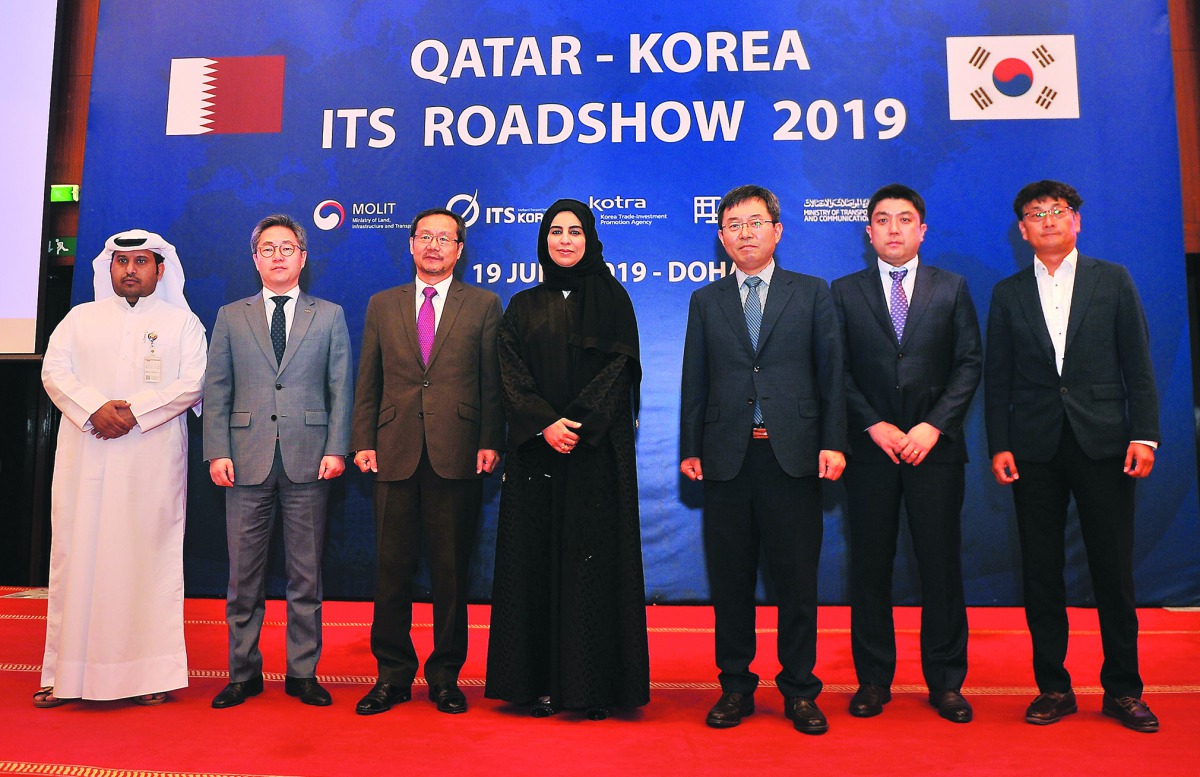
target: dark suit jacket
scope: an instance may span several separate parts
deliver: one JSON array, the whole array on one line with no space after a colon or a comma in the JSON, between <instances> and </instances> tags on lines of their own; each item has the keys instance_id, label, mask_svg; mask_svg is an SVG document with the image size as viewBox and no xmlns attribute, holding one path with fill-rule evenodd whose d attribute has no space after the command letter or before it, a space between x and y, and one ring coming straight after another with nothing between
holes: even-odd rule
<instances>
[{"instance_id":1,"label":"dark suit jacket","mask_svg":"<svg viewBox=\"0 0 1200 777\"><path fill-rule=\"evenodd\" d=\"M1033 266L1026 268L998 283L994 288L988 322L985 370L985 412L990 455L1010 450L1017 460L1048 462L1057 449L1065 416L1083 449L1095 459L1123 456L1131 440L1160 441L1158 401L1151 360L1147 324L1137 291L1126 267L1079 254L1067 332L1062 376L1057 373L1053 347L1041 307Z\"/></svg>"},{"instance_id":2,"label":"dark suit jacket","mask_svg":"<svg viewBox=\"0 0 1200 777\"><path fill-rule=\"evenodd\" d=\"M366 315L351 439L351 450L377 450L378 481L407 480L415 472L424 446L435 473L445 479L476 479L476 452L481 449L501 450L504 444L504 421L501 400L499 364L496 341L502 310L498 295L454 280L445 299L428 367L422 366L416 324L415 283L392 288L371 296Z\"/></svg>"},{"instance_id":3,"label":"dark suit jacket","mask_svg":"<svg viewBox=\"0 0 1200 777\"><path fill-rule=\"evenodd\" d=\"M919 422L927 422L943 433L926 458L926 462L963 463L968 460L962 424L982 373L982 354L978 318L964 278L920 261L902 341L896 340L877 265L834 281L831 288L846 347L846 399L852 452L856 461L891 464L890 458L871 440L865 429L879 422L888 421L906 432Z\"/></svg>"},{"instance_id":4,"label":"dark suit jacket","mask_svg":"<svg viewBox=\"0 0 1200 777\"><path fill-rule=\"evenodd\" d=\"M277 437L285 470L290 481L301 483L316 482L321 458L326 455L345 455L349 452L350 418L353 394L351 349L344 314L341 306L301 292L295 302L296 308L282 361L276 362L261 292L220 308L210 344L203 415L205 460L232 458L237 485L260 485L271 471Z\"/></svg>"},{"instance_id":5,"label":"dark suit jacket","mask_svg":"<svg viewBox=\"0 0 1200 777\"><path fill-rule=\"evenodd\" d=\"M828 285L821 279L784 270L776 265L765 303L757 353L751 348L736 277L733 273L692 293L690 304L682 372L680 458L700 457L705 479L726 480L736 477L742 465L753 425L754 399L758 396L775 457L786 474L797 477L817 475L819 450L846 450L842 346Z\"/></svg>"}]
</instances>

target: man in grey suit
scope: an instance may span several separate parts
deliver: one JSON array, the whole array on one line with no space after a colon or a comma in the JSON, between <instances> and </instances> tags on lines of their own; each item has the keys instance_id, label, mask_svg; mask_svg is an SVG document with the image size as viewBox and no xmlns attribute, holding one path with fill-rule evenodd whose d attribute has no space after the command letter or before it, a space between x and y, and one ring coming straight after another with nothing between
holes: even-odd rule
<instances>
[{"instance_id":1,"label":"man in grey suit","mask_svg":"<svg viewBox=\"0 0 1200 777\"><path fill-rule=\"evenodd\" d=\"M305 229L286 215L272 215L258 222L251 235L252 256L264 286L261 293L220 308L210 344L204 413L204 452L214 484L225 487L230 574L226 610L229 627L230 683L211 701L214 708L232 707L263 691L262 658L258 645L264 614L264 581L268 546L275 515L281 516L287 575L287 665L285 691L308 705L328 706L333 700L316 679L315 670L321 651L322 560L329 481L343 473L349 442L353 389L349 336L342 307L301 292L297 281L308 257Z\"/></svg>"},{"instance_id":2,"label":"man in grey suit","mask_svg":"<svg viewBox=\"0 0 1200 777\"><path fill-rule=\"evenodd\" d=\"M497 339L502 310L497 294L464 284L453 275L464 248L466 227L460 215L439 207L420 213L412 221L409 246L416 266L416 281L377 293L368 301L351 440L355 464L364 472L376 472L375 511L377 534L377 568L371 645L378 664L378 681L355 707L360 715L378 714L409 699L419 662L411 639L412 586L423 544L432 583L434 647L423 668L431 699L440 713L465 713L468 702L456 683L466 657L468 573L482 495L482 480L496 468L504 435Z\"/></svg>"},{"instance_id":3,"label":"man in grey suit","mask_svg":"<svg viewBox=\"0 0 1200 777\"><path fill-rule=\"evenodd\" d=\"M1157 732L1160 722L1141 698L1143 685L1138 666L1138 629L1133 578L1135 482L1151 474L1160 437L1158 405L1146 320L1137 291L1126 267L1083 255L1076 249L1082 199L1073 186L1047 179L1026 185L1012 204L1022 236L1035 251L1033 264L995 285L989 314L985 376L985 415L993 475L1001 485L1012 484L1022 556L1025 609L1033 646L1033 666L1039 694L1026 710L1027 723L1049 725L1078 710L1065 662L1068 639L1064 569L1064 537L1069 499L1074 496L1098 612L1104 658L1099 678L1105 691L1101 711L1136 732Z\"/></svg>"},{"instance_id":4,"label":"man in grey suit","mask_svg":"<svg viewBox=\"0 0 1200 777\"><path fill-rule=\"evenodd\" d=\"M964 279L917 258L926 231L924 198L907 186L892 184L878 190L869 200L867 233L878 260L868 268L834 281L831 288L846 347L846 392L851 451L846 471L853 657L860 686L849 704L851 716L876 716L890 699L896 663L892 586L901 501L905 507L920 577L922 602L921 657L930 702L948 721L969 723L974 713L960 691L967 672L967 621L962 579L960 515L964 497L964 465L968 460L962 425L982 372L982 355L978 319Z\"/></svg>"},{"instance_id":5,"label":"man in grey suit","mask_svg":"<svg viewBox=\"0 0 1200 777\"><path fill-rule=\"evenodd\" d=\"M692 294L686 331L681 394L680 470L688 479L703 480L705 556L716 622L716 660L723 694L707 715L708 726L730 728L754 711L753 695L759 679L749 668L755 654L755 591L760 552L764 552L778 602L778 654L782 668L776 679L787 716L799 732L822 735L829 725L814 701L823 686L813 672L816 656L817 572L823 529L820 479L838 480L845 465L846 432L842 344L830 292L824 280L777 268L773 254L783 232L778 199L761 186L741 186L727 193L718 207L719 238L737 270Z\"/></svg>"}]
</instances>

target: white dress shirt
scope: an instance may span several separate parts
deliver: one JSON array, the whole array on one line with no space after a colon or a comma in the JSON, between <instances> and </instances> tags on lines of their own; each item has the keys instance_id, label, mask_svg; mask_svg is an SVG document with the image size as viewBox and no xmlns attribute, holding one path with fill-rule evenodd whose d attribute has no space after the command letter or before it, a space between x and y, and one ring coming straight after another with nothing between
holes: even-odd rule
<instances>
[{"instance_id":1,"label":"white dress shirt","mask_svg":"<svg viewBox=\"0 0 1200 777\"><path fill-rule=\"evenodd\" d=\"M451 275L431 286L438 292L432 299L434 312L435 333L440 322L444 303L450 286L453 281L453 276ZM420 310L425 300L424 289L432 285L425 282L418 277L415 281L415 314L419 317Z\"/></svg>"},{"instance_id":2,"label":"white dress shirt","mask_svg":"<svg viewBox=\"0 0 1200 777\"><path fill-rule=\"evenodd\" d=\"M282 295L263 287L262 292L265 304L265 310L268 332L270 331L271 324L276 305L272 297L277 296L289 296L289 302L283 304L285 319L285 334L290 337L290 332L295 315L299 290L298 284Z\"/></svg>"}]
</instances>

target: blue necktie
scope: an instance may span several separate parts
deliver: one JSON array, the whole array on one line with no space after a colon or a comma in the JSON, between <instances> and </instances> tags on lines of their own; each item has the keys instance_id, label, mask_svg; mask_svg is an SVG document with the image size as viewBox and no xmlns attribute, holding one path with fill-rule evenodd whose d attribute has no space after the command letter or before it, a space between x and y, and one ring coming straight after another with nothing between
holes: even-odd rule
<instances>
[{"instance_id":1,"label":"blue necktie","mask_svg":"<svg viewBox=\"0 0 1200 777\"><path fill-rule=\"evenodd\" d=\"M284 305L290 298L285 295L271 297L276 306L272 315L270 335L274 351L277 358L277 363L281 364L286 344L286 323Z\"/></svg>"},{"instance_id":2,"label":"blue necktie","mask_svg":"<svg viewBox=\"0 0 1200 777\"><path fill-rule=\"evenodd\" d=\"M898 341L902 338L909 308L909 304L902 283L908 272L907 267L895 270L891 270L889 274L892 279L892 284L890 292L890 316Z\"/></svg>"},{"instance_id":3,"label":"blue necktie","mask_svg":"<svg viewBox=\"0 0 1200 777\"><path fill-rule=\"evenodd\" d=\"M744 305L744 313L750 340L753 349L757 352L762 316L761 302L759 298L758 288L762 283L762 279L757 276L748 276L744 282L747 289L746 299ZM754 408L754 422L757 426L763 422L763 417L760 405L756 396Z\"/></svg>"}]
</instances>

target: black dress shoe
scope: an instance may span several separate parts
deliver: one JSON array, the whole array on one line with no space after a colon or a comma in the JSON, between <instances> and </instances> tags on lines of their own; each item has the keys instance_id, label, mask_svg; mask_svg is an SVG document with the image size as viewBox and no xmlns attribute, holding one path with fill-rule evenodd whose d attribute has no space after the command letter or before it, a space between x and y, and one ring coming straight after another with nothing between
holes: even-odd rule
<instances>
[{"instance_id":1,"label":"black dress shoe","mask_svg":"<svg viewBox=\"0 0 1200 777\"><path fill-rule=\"evenodd\" d=\"M371 715L388 711L396 704L409 701L411 697L411 687L395 685L384 682L377 682L372 689L357 704L355 710L358 715Z\"/></svg>"},{"instance_id":2,"label":"black dress shoe","mask_svg":"<svg viewBox=\"0 0 1200 777\"><path fill-rule=\"evenodd\" d=\"M221 709L240 705L249 697L261 694L264 688L262 675L249 680L229 683L212 699L211 706L216 709Z\"/></svg>"},{"instance_id":3,"label":"black dress shoe","mask_svg":"<svg viewBox=\"0 0 1200 777\"><path fill-rule=\"evenodd\" d=\"M296 678L288 676L285 680L285 691L288 696L298 697L302 703L314 706L328 706L332 704L332 698L328 691L319 684L316 678Z\"/></svg>"},{"instance_id":4,"label":"black dress shoe","mask_svg":"<svg viewBox=\"0 0 1200 777\"><path fill-rule=\"evenodd\" d=\"M429 694L430 700L435 702L437 711L452 714L466 713L467 709L467 701L465 696L454 682L433 685L429 688Z\"/></svg>"},{"instance_id":5,"label":"black dress shoe","mask_svg":"<svg viewBox=\"0 0 1200 777\"><path fill-rule=\"evenodd\" d=\"M970 723L973 718L973 711L970 705L958 690L945 690L943 691L931 691L929 695L929 703L936 708L941 717L955 723Z\"/></svg>"},{"instance_id":6,"label":"black dress shoe","mask_svg":"<svg viewBox=\"0 0 1200 777\"><path fill-rule=\"evenodd\" d=\"M710 710L706 719L707 726L718 728L730 728L739 725L744 717L751 715L754 711L753 693L747 694L732 692L725 692Z\"/></svg>"},{"instance_id":7,"label":"black dress shoe","mask_svg":"<svg viewBox=\"0 0 1200 777\"><path fill-rule=\"evenodd\" d=\"M814 701L801 697L787 697L785 701L784 709L786 717L792 720L795 729L805 734L818 735L826 733L828 729L828 723L826 717L819 709Z\"/></svg>"},{"instance_id":8,"label":"black dress shoe","mask_svg":"<svg viewBox=\"0 0 1200 777\"><path fill-rule=\"evenodd\" d=\"M1144 733L1156 733L1159 729L1159 721L1146 704L1139 698L1130 696L1122 697L1113 697L1106 693L1103 698L1102 707L1102 713L1116 719L1123 725L1132 730Z\"/></svg>"},{"instance_id":9,"label":"black dress shoe","mask_svg":"<svg viewBox=\"0 0 1200 777\"><path fill-rule=\"evenodd\" d=\"M595 721L607 720L609 713L607 706L593 706L586 710L585 715L588 720Z\"/></svg>"},{"instance_id":10,"label":"black dress shoe","mask_svg":"<svg viewBox=\"0 0 1200 777\"><path fill-rule=\"evenodd\" d=\"M883 710L883 706L891 700L890 688L869 684L862 684L852 698L849 705L849 711L852 716L863 718L871 717L881 714Z\"/></svg>"},{"instance_id":11,"label":"black dress shoe","mask_svg":"<svg viewBox=\"0 0 1200 777\"><path fill-rule=\"evenodd\" d=\"M1078 709L1075 694L1070 689L1065 692L1046 692L1039 694L1027 709L1025 717L1026 722L1037 725L1047 725L1057 722L1067 715L1076 713Z\"/></svg>"},{"instance_id":12,"label":"black dress shoe","mask_svg":"<svg viewBox=\"0 0 1200 777\"><path fill-rule=\"evenodd\" d=\"M542 696L531 705L530 713L533 718L546 718L556 714L557 710L552 704L549 696Z\"/></svg>"}]
</instances>

